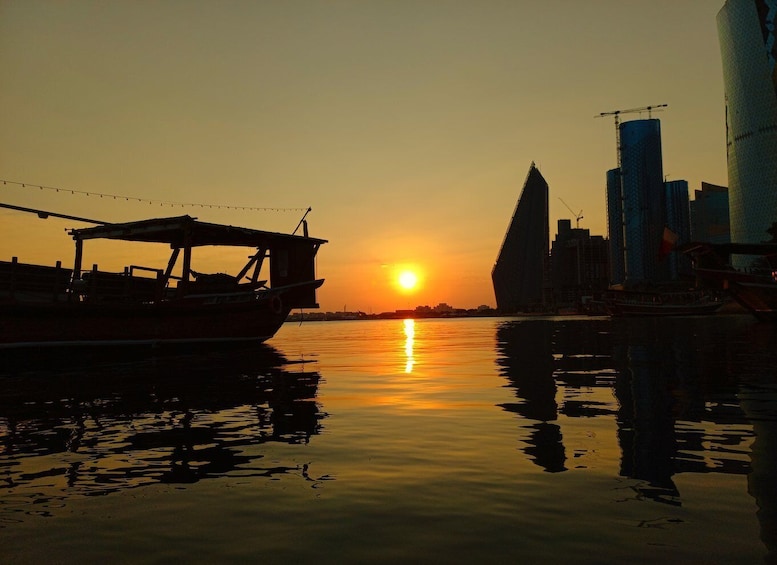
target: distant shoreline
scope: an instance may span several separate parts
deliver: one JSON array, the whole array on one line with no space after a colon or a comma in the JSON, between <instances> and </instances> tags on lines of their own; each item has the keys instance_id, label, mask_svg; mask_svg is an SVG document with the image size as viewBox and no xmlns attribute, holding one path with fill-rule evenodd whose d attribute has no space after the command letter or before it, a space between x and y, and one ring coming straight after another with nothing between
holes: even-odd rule
<instances>
[{"instance_id":1,"label":"distant shoreline","mask_svg":"<svg viewBox=\"0 0 777 565\"><path fill-rule=\"evenodd\" d=\"M499 313L494 310L483 311L474 310L458 312L444 313L405 311L386 312L377 314L373 314L346 312L313 312L291 313L286 321L343 321L366 320L404 319L442 319L465 318L508 317L532 317L555 316L587 316L587 314L579 312L519 312L508 314Z\"/></svg>"},{"instance_id":2,"label":"distant shoreline","mask_svg":"<svg viewBox=\"0 0 777 565\"><path fill-rule=\"evenodd\" d=\"M526 312L500 313L493 309L477 309L465 310L457 309L450 312L421 312L413 310L400 310L375 314L369 314L362 312L301 312L291 313L287 318L286 322L341 321L370 320L423 319L485 318L493 317L518 318L559 317L609 317L604 313L588 313L565 308L555 312ZM747 310L734 301L730 301L710 317L725 315L739 315L748 314Z\"/></svg>"}]
</instances>

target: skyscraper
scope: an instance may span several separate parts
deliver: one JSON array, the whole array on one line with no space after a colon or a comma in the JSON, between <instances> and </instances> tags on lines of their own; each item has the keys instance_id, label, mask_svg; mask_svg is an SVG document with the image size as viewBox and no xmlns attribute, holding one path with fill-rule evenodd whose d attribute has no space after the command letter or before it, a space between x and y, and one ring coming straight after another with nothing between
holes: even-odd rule
<instances>
[{"instance_id":1,"label":"skyscraper","mask_svg":"<svg viewBox=\"0 0 777 565\"><path fill-rule=\"evenodd\" d=\"M678 237L676 244L686 243L690 241L690 212L688 182L684 180L665 181L666 227L673 231ZM670 278L674 280L692 276L692 266L689 258L681 253L671 253L665 260L669 262Z\"/></svg>"},{"instance_id":2,"label":"skyscraper","mask_svg":"<svg viewBox=\"0 0 777 565\"><path fill-rule=\"evenodd\" d=\"M767 231L777 219L777 0L727 0L717 17L726 101L727 150L731 233L731 240L738 243L758 243L771 239Z\"/></svg>"},{"instance_id":3,"label":"skyscraper","mask_svg":"<svg viewBox=\"0 0 777 565\"><path fill-rule=\"evenodd\" d=\"M532 163L492 273L492 278L498 311L508 313L535 308L544 304L544 292L547 282L549 235L549 186L533 162Z\"/></svg>"},{"instance_id":4,"label":"skyscraper","mask_svg":"<svg viewBox=\"0 0 777 565\"><path fill-rule=\"evenodd\" d=\"M623 228L623 210L620 177L620 169L618 168L607 171L606 183L607 206L609 249L610 280L611 284L616 285L624 283L625 279Z\"/></svg>"},{"instance_id":5,"label":"skyscraper","mask_svg":"<svg viewBox=\"0 0 777 565\"><path fill-rule=\"evenodd\" d=\"M555 306L567 306L579 304L583 296L589 296L607 289L609 282L609 241L601 236L591 235L588 229L572 228L570 219L559 219L557 223L557 234L551 245L550 261L551 285Z\"/></svg>"},{"instance_id":6,"label":"skyscraper","mask_svg":"<svg viewBox=\"0 0 777 565\"><path fill-rule=\"evenodd\" d=\"M630 283L665 281L670 279L668 264L660 260L658 255L666 222L666 202L663 175L660 120L655 119L626 121L620 124L621 189L623 212L623 239L625 274L625 282Z\"/></svg>"},{"instance_id":7,"label":"skyscraper","mask_svg":"<svg viewBox=\"0 0 777 565\"><path fill-rule=\"evenodd\" d=\"M728 188L701 182L701 190L696 190L694 200L690 202L691 234L691 239L695 241L723 244L731 242L730 233Z\"/></svg>"}]
</instances>

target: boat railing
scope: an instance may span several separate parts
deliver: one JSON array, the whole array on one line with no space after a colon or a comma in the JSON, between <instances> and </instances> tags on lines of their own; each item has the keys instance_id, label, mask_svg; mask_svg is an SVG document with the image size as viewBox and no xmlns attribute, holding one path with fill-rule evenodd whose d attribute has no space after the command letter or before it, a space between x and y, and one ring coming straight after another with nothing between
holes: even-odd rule
<instances>
[{"instance_id":1,"label":"boat railing","mask_svg":"<svg viewBox=\"0 0 777 565\"><path fill-rule=\"evenodd\" d=\"M710 294L697 290L687 290L685 291L673 291L651 292L630 291L626 292L622 291L606 294L605 298L610 301L632 304L650 304L655 305L668 304L686 304L711 301Z\"/></svg>"},{"instance_id":2,"label":"boat railing","mask_svg":"<svg viewBox=\"0 0 777 565\"><path fill-rule=\"evenodd\" d=\"M243 292L263 289L267 289L267 280L259 280L247 282L241 282L237 277L224 273L200 273L192 270L194 278L186 284L186 294L203 294L222 293Z\"/></svg>"},{"instance_id":3,"label":"boat railing","mask_svg":"<svg viewBox=\"0 0 777 565\"><path fill-rule=\"evenodd\" d=\"M81 279L73 281L73 287L83 302L146 302L158 299L161 294L162 270L145 268L134 266L134 269L127 266L123 272L112 272L100 271L96 267L89 271L82 273ZM154 278L135 275L133 270L144 270L151 271L157 273Z\"/></svg>"},{"instance_id":4,"label":"boat railing","mask_svg":"<svg viewBox=\"0 0 777 565\"><path fill-rule=\"evenodd\" d=\"M72 270L61 266L61 262L57 261L56 266L48 266L20 263L15 256L11 261L0 261L0 297L11 300L30 301L67 301Z\"/></svg>"},{"instance_id":5,"label":"boat railing","mask_svg":"<svg viewBox=\"0 0 777 565\"><path fill-rule=\"evenodd\" d=\"M142 271L154 273L154 275L157 279L161 278L163 272L161 269L141 266L135 265L131 265L124 271L129 273L130 276L135 276L135 271Z\"/></svg>"}]
</instances>

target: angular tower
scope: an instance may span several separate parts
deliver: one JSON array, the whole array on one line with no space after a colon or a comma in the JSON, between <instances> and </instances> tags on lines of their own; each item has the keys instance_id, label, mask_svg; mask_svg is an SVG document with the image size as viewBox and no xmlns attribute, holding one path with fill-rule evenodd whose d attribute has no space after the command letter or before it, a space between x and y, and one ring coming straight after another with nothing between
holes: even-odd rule
<instances>
[{"instance_id":1,"label":"angular tower","mask_svg":"<svg viewBox=\"0 0 777 565\"><path fill-rule=\"evenodd\" d=\"M759 243L771 239L767 231L777 219L777 0L727 0L717 16L718 33L721 53L726 104L727 148L731 237L733 243Z\"/></svg>"},{"instance_id":2,"label":"angular tower","mask_svg":"<svg viewBox=\"0 0 777 565\"><path fill-rule=\"evenodd\" d=\"M498 310L503 313L510 313L539 308L545 303L544 294L547 277L549 241L549 186L533 162L532 163L492 273L492 278Z\"/></svg>"}]
</instances>

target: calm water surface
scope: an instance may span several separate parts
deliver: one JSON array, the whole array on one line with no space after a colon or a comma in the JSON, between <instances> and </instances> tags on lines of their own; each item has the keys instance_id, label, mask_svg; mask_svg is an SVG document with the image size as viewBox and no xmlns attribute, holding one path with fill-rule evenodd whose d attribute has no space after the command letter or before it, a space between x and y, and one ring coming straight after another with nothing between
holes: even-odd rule
<instances>
[{"instance_id":1,"label":"calm water surface","mask_svg":"<svg viewBox=\"0 0 777 565\"><path fill-rule=\"evenodd\" d=\"M777 329L741 315L663 320L613 320L606 318L503 318L286 324L269 345L230 351L99 353L78 355L0 355L0 561L5 563L190 562L341 563L777 563Z\"/></svg>"}]
</instances>

